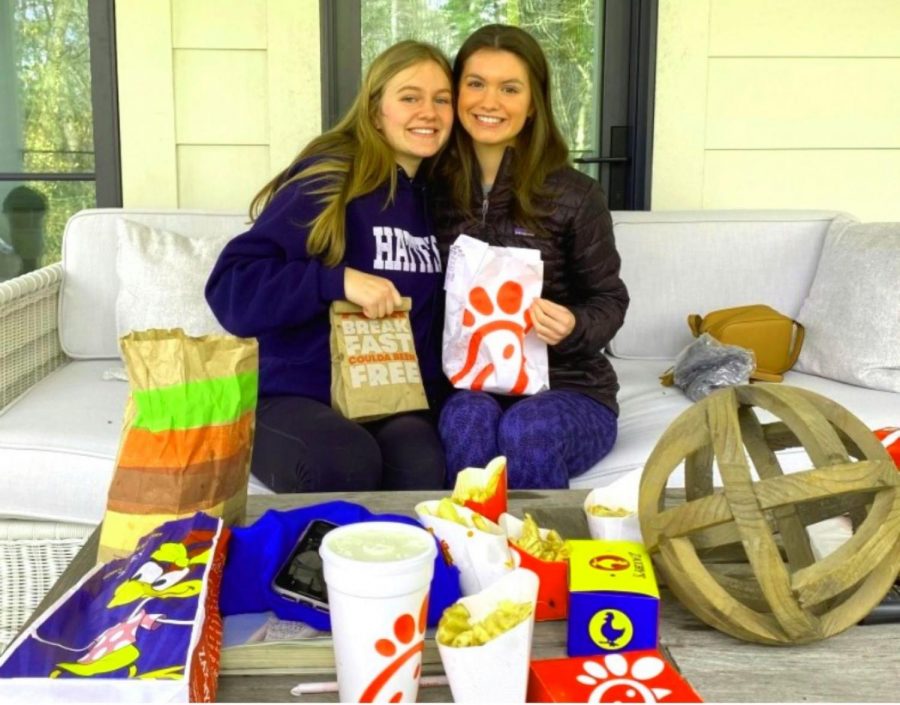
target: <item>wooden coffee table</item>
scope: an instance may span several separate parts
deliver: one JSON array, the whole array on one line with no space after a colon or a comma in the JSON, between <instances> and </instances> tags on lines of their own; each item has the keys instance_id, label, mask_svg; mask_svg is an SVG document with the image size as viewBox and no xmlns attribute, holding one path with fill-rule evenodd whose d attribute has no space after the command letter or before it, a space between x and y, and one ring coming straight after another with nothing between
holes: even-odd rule
<instances>
[{"instance_id":1,"label":"wooden coffee table","mask_svg":"<svg viewBox=\"0 0 900 705\"><path fill-rule=\"evenodd\" d=\"M805 646L766 646L740 641L706 626L686 610L663 587L660 645L667 656L706 701L738 702L893 702L898 700L898 674L900 670L900 624L856 627L830 639ZM520 517L527 510L540 525L556 528L565 538L588 537L587 526L581 509L587 490L511 491L509 497L510 512ZM445 492L358 493L279 495L258 495L248 498L248 524L268 509L291 509L339 499L359 503L373 511L414 515L413 508L419 501L447 496ZM289 690L300 681L333 681L334 672L312 675L222 675L219 680L218 701L227 702L337 702L337 693L294 697ZM35 612L37 616L72 586L95 562L99 531L95 532ZM565 657L565 622L543 622L536 624L534 659ZM420 688L420 702L447 702L452 699L447 687Z\"/></svg>"}]
</instances>

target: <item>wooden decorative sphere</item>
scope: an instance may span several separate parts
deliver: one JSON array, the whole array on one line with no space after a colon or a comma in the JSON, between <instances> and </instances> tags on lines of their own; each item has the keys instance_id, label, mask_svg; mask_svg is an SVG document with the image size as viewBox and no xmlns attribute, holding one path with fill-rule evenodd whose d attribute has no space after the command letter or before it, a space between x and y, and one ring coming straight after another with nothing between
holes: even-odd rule
<instances>
[{"instance_id":1,"label":"wooden decorative sphere","mask_svg":"<svg viewBox=\"0 0 900 705\"><path fill-rule=\"evenodd\" d=\"M819 394L780 384L755 384L722 389L683 412L662 435L649 458L641 479L639 513L643 537L670 589L686 607L706 623L740 639L769 644L798 644L826 638L855 625L883 598L900 571L900 474L874 434L846 409ZM805 527L828 518L847 515L854 533L842 546L819 561L815 559ZM785 475L774 451L802 445L814 467ZM670 508L663 506L667 479L684 460L686 502ZM754 407L765 409L781 421L762 425ZM713 488L714 457L724 486Z\"/></svg>"}]
</instances>

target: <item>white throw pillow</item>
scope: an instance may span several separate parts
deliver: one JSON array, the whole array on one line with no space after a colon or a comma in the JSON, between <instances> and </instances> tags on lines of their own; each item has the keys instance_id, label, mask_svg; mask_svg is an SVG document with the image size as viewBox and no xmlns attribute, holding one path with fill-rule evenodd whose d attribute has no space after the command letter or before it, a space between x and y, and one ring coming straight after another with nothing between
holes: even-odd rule
<instances>
[{"instance_id":1,"label":"white throw pillow","mask_svg":"<svg viewBox=\"0 0 900 705\"><path fill-rule=\"evenodd\" d=\"M133 330L181 327L191 336L225 332L208 306L204 294L205 284L220 252L234 234L230 233L215 236L189 237L165 230L157 229L121 218L117 223L118 252L116 269L119 280L119 291L116 302L116 325L119 338Z\"/></svg>"},{"instance_id":2,"label":"white throw pillow","mask_svg":"<svg viewBox=\"0 0 900 705\"><path fill-rule=\"evenodd\" d=\"M806 328L806 338L795 370L870 388L900 392L900 223L858 223L846 217L837 217L827 232L820 261L809 293L797 317Z\"/></svg>"}]
</instances>

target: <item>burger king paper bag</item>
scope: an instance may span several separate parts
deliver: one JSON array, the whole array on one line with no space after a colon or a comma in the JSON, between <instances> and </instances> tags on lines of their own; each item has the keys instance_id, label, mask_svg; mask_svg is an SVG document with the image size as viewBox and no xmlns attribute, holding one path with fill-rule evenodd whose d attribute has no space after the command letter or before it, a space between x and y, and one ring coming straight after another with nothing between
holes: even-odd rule
<instances>
[{"instance_id":1,"label":"burger king paper bag","mask_svg":"<svg viewBox=\"0 0 900 705\"><path fill-rule=\"evenodd\" d=\"M409 317L411 300L404 297L401 306L391 314L381 319L369 319L362 312L362 308L347 301L334 301L331 306L331 336L330 340L332 363L331 388L332 407L349 419L364 422L403 412L427 409L428 404L423 385Z\"/></svg>"},{"instance_id":2,"label":"burger king paper bag","mask_svg":"<svg viewBox=\"0 0 900 705\"><path fill-rule=\"evenodd\" d=\"M543 264L538 250L527 248L494 247L466 235L460 235L450 249L445 281L446 303L443 336L443 370L456 388L513 395L532 395L549 387L547 347L535 334L528 310L533 300L541 295L543 279Z\"/></svg>"}]
</instances>

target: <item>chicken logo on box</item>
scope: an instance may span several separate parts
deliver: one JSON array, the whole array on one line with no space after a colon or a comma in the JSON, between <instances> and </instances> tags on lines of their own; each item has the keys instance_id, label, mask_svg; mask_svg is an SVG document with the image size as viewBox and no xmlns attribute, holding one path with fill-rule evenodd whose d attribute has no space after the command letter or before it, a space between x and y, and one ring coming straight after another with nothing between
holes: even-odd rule
<instances>
[{"instance_id":1,"label":"chicken logo on box","mask_svg":"<svg viewBox=\"0 0 900 705\"><path fill-rule=\"evenodd\" d=\"M650 558L642 544L628 541L612 541L580 540L568 542L570 553L569 592L568 655L573 656L614 653L624 651L654 649L657 643L659 608L659 594Z\"/></svg>"},{"instance_id":2,"label":"chicken logo on box","mask_svg":"<svg viewBox=\"0 0 900 705\"><path fill-rule=\"evenodd\" d=\"M627 703L702 702L698 694L656 650L601 656L533 661L530 667L527 701L532 703L545 702Z\"/></svg>"}]
</instances>

